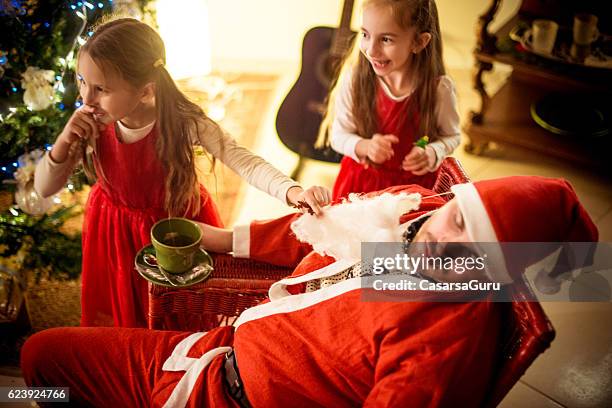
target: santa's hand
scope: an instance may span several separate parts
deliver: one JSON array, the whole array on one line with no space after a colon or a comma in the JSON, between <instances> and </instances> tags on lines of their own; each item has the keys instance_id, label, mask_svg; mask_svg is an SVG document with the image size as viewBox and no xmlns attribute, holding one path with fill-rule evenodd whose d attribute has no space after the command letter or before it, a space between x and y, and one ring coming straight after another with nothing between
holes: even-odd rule
<instances>
[{"instance_id":1,"label":"santa's hand","mask_svg":"<svg viewBox=\"0 0 612 408\"><path fill-rule=\"evenodd\" d=\"M321 207L330 203L331 199L331 193L328 188L320 186L313 186L305 190L300 186L294 186L289 189L287 193L287 199L288 203L304 212L308 211L308 207L317 215L322 214Z\"/></svg>"},{"instance_id":2,"label":"santa's hand","mask_svg":"<svg viewBox=\"0 0 612 408\"><path fill-rule=\"evenodd\" d=\"M425 148L414 146L411 150L405 157L402 163L402 170L409 171L418 176L425 174L433 169L436 161L436 155L434 149L427 145Z\"/></svg>"}]
</instances>

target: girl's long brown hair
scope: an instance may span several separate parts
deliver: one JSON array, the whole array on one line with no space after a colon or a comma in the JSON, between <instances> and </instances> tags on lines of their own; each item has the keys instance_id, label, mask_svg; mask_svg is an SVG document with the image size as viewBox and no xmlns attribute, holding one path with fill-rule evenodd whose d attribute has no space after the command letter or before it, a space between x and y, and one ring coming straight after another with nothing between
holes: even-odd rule
<instances>
[{"instance_id":1,"label":"girl's long brown hair","mask_svg":"<svg viewBox=\"0 0 612 408\"><path fill-rule=\"evenodd\" d=\"M201 127L217 127L216 123L209 119L200 107L189 100L177 87L165 67L165 49L162 39L156 31L146 24L132 18L122 18L105 23L98 27L88 41L80 48L79 53L86 53L103 69L110 74L117 74L137 89L152 81L155 85L156 125L158 132L156 143L157 156L168 173L165 182L165 201L164 206L170 216L183 215L190 209L193 216L197 213L201 204L201 200L197 177L192 137L198 134ZM93 174L94 170L91 160L83 160L86 173Z\"/></svg>"},{"instance_id":2,"label":"girl's long brown hair","mask_svg":"<svg viewBox=\"0 0 612 408\"><path fill-rule=\"evenodd\" d=\"M417 85L412 97L414 102L408 105L407 117L411 117L416 109L420 118L417 138L424 135L435 138L438 134L435 113L438 80L445 72L442 56L442 46L437 8L434 0L365 0L362 7L389 7L399 26L405 29L416 27L416 34L428 33L432 36L429 44L417 54L413 54L409 74L415 77ZM334 115L334 104L343 76L350 73L352 77L352 116L355 123L357 134L365 138L370 138L377 132L376 113L376 75L370 63L360 50L359 34L357 35L351 51L342 65L339 78L334 83L327 102L327 109L321 126L317 145L321 146L329 144L329 135Z\"/></svg>"}]
</instances>

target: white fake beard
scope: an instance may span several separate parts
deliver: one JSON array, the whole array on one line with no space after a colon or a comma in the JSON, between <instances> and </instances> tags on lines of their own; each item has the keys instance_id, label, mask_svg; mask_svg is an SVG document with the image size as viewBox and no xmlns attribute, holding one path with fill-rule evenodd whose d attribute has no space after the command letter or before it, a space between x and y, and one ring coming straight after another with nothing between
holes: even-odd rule
<instances>
[{"instance_id":1,"label":"white fake beard","mask_svg":"<svg viewBox=\"0 0 612 408\"><path fill-rule=\"evenodd\" d=\"M361 242L401 242L404 228L399 225L400 215L418 209L421 201L421 195L417 193L410 194L406 193L396 194L387 193L377 196L365 198L353 193L349 195L347 200L340 204L323 208L323 215L318 217L314 215L304 214L292 223L291 228L299 241L309 243L318 254L331 256L338 260L346 260L355 262L361 260Z\"/></svg>"}]
</instances>

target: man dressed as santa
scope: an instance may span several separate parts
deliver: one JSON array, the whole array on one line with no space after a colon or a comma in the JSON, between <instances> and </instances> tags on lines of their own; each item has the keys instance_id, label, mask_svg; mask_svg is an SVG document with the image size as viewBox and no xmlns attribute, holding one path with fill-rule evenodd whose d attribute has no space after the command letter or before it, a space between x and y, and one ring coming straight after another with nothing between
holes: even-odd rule
<instances>
[{"instance_id":1,"label":"man dressed as santa","mask_svg":"<svg viewBox=\"0 0 612 408\"><path fill-rule=\"evenodd\" d=\"M447 203L433 192L417 186L397 186L370 196L377 208L388 208L374 216L366 204L346 211L353 223L329 221L344 216L333 207L325 208L318 221L309 215L293 216L237 227L232 231L206 228L203 245L209 249L295 267L293 275L272 285L267 302L246 310L232 327L221 327L204 334L119 328L57 328L37 333L28 340L22 350L22 369L28 386L68 386L72 403L94 406L159 406L174 407L193 406L314 407L390 406L407 407L481 406L491 384L501 322L499 304L487 301L447 302L364 301L362 295L371 288L362 287L361 262L356 262L353 240L423 242L532 242L597 241L598 232L567 181L537 177L513 177L452 186L455 197ZM521 271L502 260L479 278L484 280L506 282ZM402 215L389 223L389 214Z\"/></svg>"}]
</instances>

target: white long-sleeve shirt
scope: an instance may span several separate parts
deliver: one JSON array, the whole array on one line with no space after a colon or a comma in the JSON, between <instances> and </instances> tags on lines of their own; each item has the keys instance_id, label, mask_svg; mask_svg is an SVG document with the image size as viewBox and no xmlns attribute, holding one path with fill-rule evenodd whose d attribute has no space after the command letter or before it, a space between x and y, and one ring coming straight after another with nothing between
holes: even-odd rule
<instances>
[{"instance_id":1,"label":"white long-sleeve shirt","mask_svg":"<svg viewBox=\"0 0 612 408\"><path fill-rule=\"evenodd\" d=\"M437 103L435 109L437 124L437 137L428 144L436 153L436 161L432 170L436 169L447 155L451 154L460 143L460 119L458 110L456 93L453 81L449 76L444 75L439 78L437 90ZM352 111L353 104L352 97L352 80L350 73L341 79L334 107L335 112L331 130L331 145L334 150L359 162L361 162L355 151L357 143L364 138L357 134ZM387 85L379 78L379 82L387 96L395 101L399 102L411 96L413 91L401 96L393 95Z\"/></svg>"},{"instance_id":2,"label":"white long-sleeve shirt","mask_svg":"<svg viewBox=\"0 0 612 408\"><path fill-rule=\"evenodd\" d=\"M289 188L300 185L282 173L262 158L240 145L219 127L215 125L205 125L200 127L200 132L194 138L193 143L202 147L252 185L287 204L286 195ZM48 151L38 164L35 173L35 189L41 196L46 197L56 193L64 187L68 179L79 162L79 155L72 154L63 163L54 162ZM134 143L144 138L153 128L155 121L140 129L129 129L118 121L118 128L122 142L127 144Z\"/></svg>"}]
</instances>

